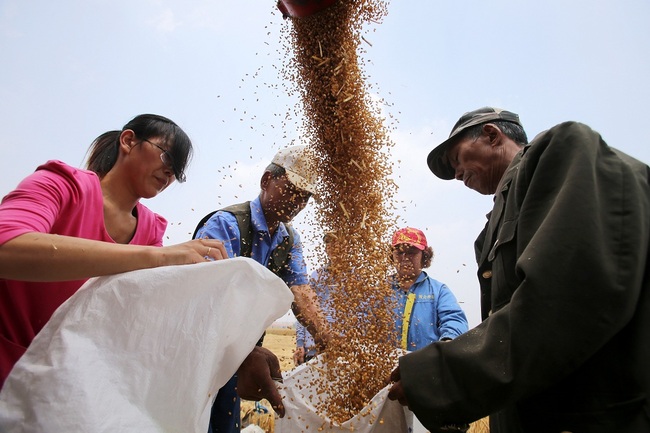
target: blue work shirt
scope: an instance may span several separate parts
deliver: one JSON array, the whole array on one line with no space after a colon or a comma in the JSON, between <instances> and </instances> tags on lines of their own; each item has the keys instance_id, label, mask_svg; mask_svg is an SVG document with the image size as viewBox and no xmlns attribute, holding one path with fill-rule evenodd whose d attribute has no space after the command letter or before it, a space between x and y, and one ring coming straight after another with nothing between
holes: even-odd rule
<instances>
[{"instance_id":1,"label":"blue work shirt","mask_svg":"<svg viewBox=\"0 0 650 433\"><path fill-rule=\"evenodd\" d=\"M409 293L413 293L415 298L410 318L407 340L407 350L412 351L420 349L443 338L455 338L468 330L468 323L465 313L461 308L451 290L444 284L430 277L423 271L407 292L400 288L396 280L393 280L392 286L397 299L396 314L396 330L399 340L402 335L402 328L404 311Z\"/></svg>"},{"instance_id":2,"label":"blue work shirt","mask_svg":"<svg viewBox=\"0 0 650 433\"><path fill-rule=\"evenodd\" d=\"M262 265L267 266L272 252L288 235L287 226L281 222L272 237L271 235L270 235L259 197L250 202L251 214L251 223L253 234L251 253L251 258ZM197 233L196 238L204 238L217 239L222 241L229 257L239 257L241 250L241 236L236 218L232 213L218 210ZM293 245L289 255L288 266L283 269L279 275L288 286L303 285L309 282L299 234L293 227L289 226L293 233Z\"/></svg>"}]
</instances>

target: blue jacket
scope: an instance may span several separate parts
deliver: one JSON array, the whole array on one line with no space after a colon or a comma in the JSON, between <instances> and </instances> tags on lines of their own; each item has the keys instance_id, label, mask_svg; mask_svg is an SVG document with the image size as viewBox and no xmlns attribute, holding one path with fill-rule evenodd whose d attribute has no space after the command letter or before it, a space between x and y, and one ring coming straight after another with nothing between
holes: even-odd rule
<instances>
[{"instance_id":1,"label":"blue jacket","mask_svg":"<svg viewBox=\"0 0 650 433\"><path fill-rule=\"evenodd\" d=\"M468 323L465 313L461 308L451 290L444 284L430 277L423 271L408 292L404 292L394 280L392 285L397 299L396 314L396 329L398 341L401 341L404 312L407 301L408 294L413 293L415 298L410 318L407 343L407 350L412 351L420 349L443 338L454 339L468 330Z\"/></svg>"}]
</instances>

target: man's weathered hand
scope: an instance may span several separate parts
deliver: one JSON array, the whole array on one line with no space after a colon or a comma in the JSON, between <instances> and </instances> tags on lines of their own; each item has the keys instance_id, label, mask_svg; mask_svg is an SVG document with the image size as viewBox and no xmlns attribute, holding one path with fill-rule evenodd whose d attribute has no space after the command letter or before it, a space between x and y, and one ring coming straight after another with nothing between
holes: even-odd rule
<instances>
[{"instance_id":1,"label":"man's weathered hand","mask_svg":"<svg viewBox=\"0 0 650 433\"><path fill-rule=\"evenodd\" d=\"M274 379L281 381L282 375L278 358L269 350L260 346L256 346L239 367L238 372L237 393L242 399L258 401L263 398L267 399L271 403L272 407L279 416L283 417L285 413L285 409L282 403L282 399L279 393Z\"/></svg>"},{"instance_id":2,"label":"man's weathered hand","mask_svg":"<svg viewBox=\"0 0 650 433\"><path fill-rule=\"evenodd\" d=\"M388 396L389 400L397 400L401 405L406 406L410 408L409 404L404 391L403 387L401 383L401 376L399 367L394 369L389 378L389 383L393 383L393 384L389 391Z\"/></svg>"},{"instance_id":3,"label":"man's weathered hand","mask_svg":"<svg viewBox=\"0 0 650 433\"><path fill-rule=\"evenodd\" d=\"M303 347L298 347L294 352L293 357L294 363L296 366L300 365L305 362L305 348Z\"/></svg>"}]
</instances>

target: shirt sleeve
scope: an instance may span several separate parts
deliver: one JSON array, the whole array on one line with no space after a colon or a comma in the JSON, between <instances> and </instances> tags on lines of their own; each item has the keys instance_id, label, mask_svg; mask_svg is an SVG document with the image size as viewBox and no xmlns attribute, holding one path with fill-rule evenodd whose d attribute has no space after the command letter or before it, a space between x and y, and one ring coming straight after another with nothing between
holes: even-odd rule
<instances>
[{"instance_id":1,"label":"shirt sleeve","mask_svg":"<svg viewBox=\"0 0 650 433\"><path fill-rule=\"evenodd\" d=\"M303 325L298 322L297 321L296 328L296 346L297 348L304 347L305 345L305 337L306 329Z\"/></svg>"},{"instance_id":2,"label":"shirt sleeve","mask_svg":"<svg viewBox=\"0 0 650 433\"><path fill-rule=\"evenodd\" d=\"M438 296L437 310L439 334L440 339L446 338L453 339L468 331L468 322L464 312L458 303L455 296L448 286L443 284L440 289Z\"/></svg>"},{"instance_id":3,"label":"shirt sleeve","mask_svg":"<svg viewBox=\"0 0 650 433\"><path fill-rule=\"evenodd\" d=\"M236 218L234 215L228 212L218 211L197 231L196 238L213 239L221 240L224 244L227 253L230 258L239 256L241 249L241 238Z\"/></svg>"},{"instance_id":4,"label":"shirt sleeve","mask_svg":"<svg viewBox=\"0 0 650 433\"><path fill-rule=\"evenodd\" d=\"M49 161L19 183L17 187L3 198L0 208L0 245L20 235L31 232L49 233L63 209L71 202L81 203L83 195L83 188L74 176L77 170L58 161Z\"/></svg>"}]
</instances>

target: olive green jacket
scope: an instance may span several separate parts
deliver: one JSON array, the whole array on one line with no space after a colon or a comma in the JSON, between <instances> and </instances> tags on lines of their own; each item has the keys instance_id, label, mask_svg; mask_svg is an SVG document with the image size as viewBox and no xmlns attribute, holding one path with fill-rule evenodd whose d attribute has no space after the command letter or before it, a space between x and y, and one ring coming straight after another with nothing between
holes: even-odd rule
<instances>
[{"instance_id":1,"label":"olive green jacket","mask_svg":"<svg viewBox=\"0 0 650 433\"><path fill-rule=\"evenodd\" d=\"M401 378L410 406L423 425L433 431L443 424L467 422L490 415L491 432L650 432L650 287L648 253L650 234L650 195L648 166L606 145L601 136L583 124L567 121L539 135L517 155L501 181L488 223L476 243L483 323L453 341L433 344L400 359Z\"/></svg>"}]
</instances>

